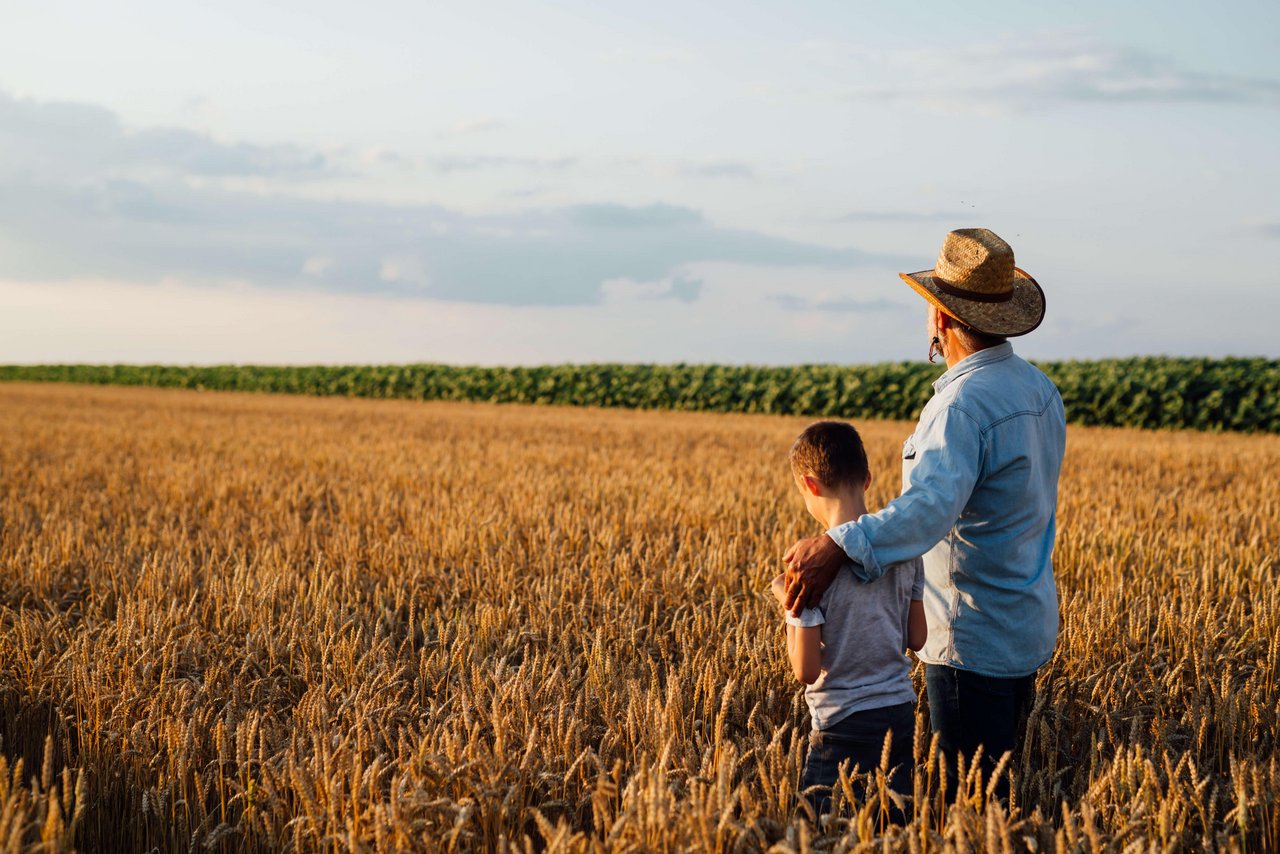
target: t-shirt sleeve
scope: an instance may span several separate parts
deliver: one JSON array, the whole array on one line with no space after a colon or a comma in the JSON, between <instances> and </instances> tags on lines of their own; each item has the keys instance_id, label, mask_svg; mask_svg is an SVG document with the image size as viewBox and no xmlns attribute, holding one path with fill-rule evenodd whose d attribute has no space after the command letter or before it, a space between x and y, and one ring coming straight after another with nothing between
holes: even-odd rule
<instances>
[{"instance_id":1,"label":"t-shirt sleeve","mask_svg":"<svg viewBox=\"0 0 1280 854\"><path fill-rule=\"evenodd\" d=\"M806 628L820 626L825 623L825 616L823 612L820 608L806 608L801 611L800 616L794 616L788 613L785 618L785 622L789 625Z\"/></svg>"},{"instance_id":2,"label":"t-shirt sleeve","mask_svg":"<svg viewBox=\"0 0 1280 854\"><path fill-rule=\"evenodd\" d=\"M912 586L911 597L912 601L919 601L923 599L924 575L923 559L917 558L914 562L915 567L914 578Z\"/></svg>"}]
</instances>

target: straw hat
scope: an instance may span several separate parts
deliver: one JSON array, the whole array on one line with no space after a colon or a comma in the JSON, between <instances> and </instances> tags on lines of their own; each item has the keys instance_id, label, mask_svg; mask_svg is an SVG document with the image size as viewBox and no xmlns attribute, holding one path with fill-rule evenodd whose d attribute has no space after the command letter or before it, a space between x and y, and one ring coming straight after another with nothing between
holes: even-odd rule
<instances>
[{"instance_id":1,"label":"straw hat","mask_svg":"<svg viewBox=\"0 0 1280 854\"><path fill-rule=\"evenodd\" d=\"M1042 289L1032 277L1015 266L1012 247L993 232L984 228L954 230L948 233L941 248L935 268L917 273L899 273L901 278L933 305L977 332L1004 337L1013 337L1029 333L1041 323L1045 312L1045 299Z\"/></svg>"}]
</instances>

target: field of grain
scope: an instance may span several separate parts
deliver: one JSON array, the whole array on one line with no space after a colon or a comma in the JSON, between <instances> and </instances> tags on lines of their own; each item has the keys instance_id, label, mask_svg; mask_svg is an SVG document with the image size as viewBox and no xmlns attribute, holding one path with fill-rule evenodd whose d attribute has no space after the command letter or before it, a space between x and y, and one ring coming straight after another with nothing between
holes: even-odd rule
<instances>
[{"instance_id":1,"label":"field of grain","mask_svg":"<svg viewBox=\"0 0 1280 854\"><path fill-rule=\"evenodd\" d=\"M789 485L784 451L807 419L307 398L6 383L0 398L0 845L98 850L572 850L957 849L1130 850L1280 848L1278 729L1280 437L1071 429L1063 481L1056 556L1063 622L1056 658L1044 668L1008 805L987 799L988 782L971 777L951 804L922 772L907 826L881 827L883 787L865 802L839 797L833 821L814 829L794 809L807 726L799 686L788 678L777 612L764 591L788 544L815 530ZM873 506L895 496L905 423L860 423L873 459ZM928 768L927 726L918 726L917 749Z\"/></svg>"}]
</instances>

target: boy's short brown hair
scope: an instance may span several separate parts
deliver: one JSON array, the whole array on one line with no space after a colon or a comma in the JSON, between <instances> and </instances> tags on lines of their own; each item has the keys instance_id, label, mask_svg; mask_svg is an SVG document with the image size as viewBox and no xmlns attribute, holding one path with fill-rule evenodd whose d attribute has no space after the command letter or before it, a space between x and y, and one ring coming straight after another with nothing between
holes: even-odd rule
<instances>
[{"instance_id":1,"label":"boy's short brown hair","mask_svg":"<svg viewBox=\"0 0 1280 854\"><path fill-rule=\"evenodd\" d=\"M797 438L790 451L790 461L793 474L797 477L811 475L828 488L853 485L861 486L866 480L869 470L865 447L856 429L848 423L827 420L812 423Z\"/></svg>"}]
</instances>

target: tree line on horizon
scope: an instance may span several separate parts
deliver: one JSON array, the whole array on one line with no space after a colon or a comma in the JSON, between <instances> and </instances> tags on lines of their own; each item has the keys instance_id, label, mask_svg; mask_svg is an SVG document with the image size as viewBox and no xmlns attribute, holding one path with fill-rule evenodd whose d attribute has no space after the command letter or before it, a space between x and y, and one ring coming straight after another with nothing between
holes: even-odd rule
<instances>
[{"instance_id":1,"label":"tree line on horizon","mask_svg":"<svg viewBox=\"0 0 1280 854\"><path fill-rule=\"evenodd\" d=\"M916 419L944 366L904 362L861 365L740 366L705 364L596 364L523 367L481 367L434 364L269 366L253 365L178 366L168 365L0 365L0 381L62 382L396 399L466 401L821 416L847 418ZM1280 360L1261 358L1216 358L1135 357L1105 360L1036 362L1060 389L1069 421L1077 425L1280 433Z\"/></svg>"}]
</instances>

